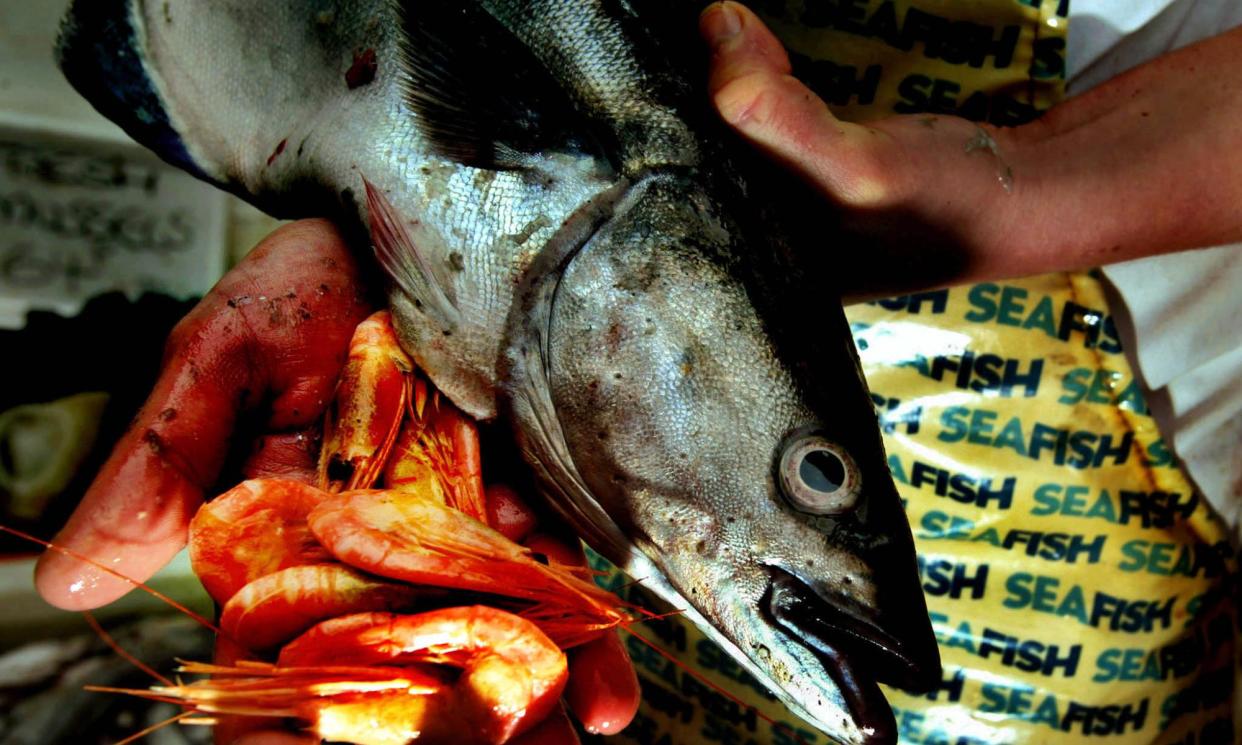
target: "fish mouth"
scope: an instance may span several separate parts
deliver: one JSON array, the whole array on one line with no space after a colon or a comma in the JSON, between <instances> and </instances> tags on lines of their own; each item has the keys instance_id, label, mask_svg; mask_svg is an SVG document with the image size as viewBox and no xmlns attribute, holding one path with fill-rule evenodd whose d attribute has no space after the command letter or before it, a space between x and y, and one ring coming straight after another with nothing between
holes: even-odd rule
<instances>
[{"instance_id":1,"label":"fish mouth","mask_svg":"<svg viewBox=\"0 0 1242 745\"><path fill-rule=\"evenodd\" d=\"M941 669L938 652L933 643L930 651L911 644L850 608L848 603L829 601L796 577L776 567L770 567L772 577L766 610L780 630L815 654L841 693L846 705L864 737L865 745L897 743L897 728L892 710L877 683L883 683L912 692L927 692L940 683Z\"/></svg>"}]
</instances>

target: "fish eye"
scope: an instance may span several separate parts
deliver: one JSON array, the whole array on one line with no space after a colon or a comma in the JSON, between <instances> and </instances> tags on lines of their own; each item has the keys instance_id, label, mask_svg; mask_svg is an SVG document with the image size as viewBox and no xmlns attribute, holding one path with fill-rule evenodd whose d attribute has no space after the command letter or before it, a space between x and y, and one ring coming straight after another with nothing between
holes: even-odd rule
<instances>
[{"instance_id":1,"label":"fish eye","mask_svg":"<svg viewBox=\"0 0 1242 745\"><path fill-rule=\"evenodd\" d=\"M804 434L790 440L782 453L779 465L779 481L784 496L798 510L812 514L825 515L841 514L852 510L858 499L861 481L857 467L845 449L820 435Z\"/></svg>"}]
</instances>

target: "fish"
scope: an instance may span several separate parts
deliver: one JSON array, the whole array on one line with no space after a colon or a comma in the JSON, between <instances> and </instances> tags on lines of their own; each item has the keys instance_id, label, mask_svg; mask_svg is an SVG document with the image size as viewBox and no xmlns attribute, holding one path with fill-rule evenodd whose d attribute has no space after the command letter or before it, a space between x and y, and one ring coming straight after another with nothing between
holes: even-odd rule
<instances>
[{"instance_id":1,"label":"fish","mask_svg":"<svg viewBox=\"0 0 1242 745\"><path fill-rule=\"evenodd\" d=\"M505 419L552 507L595 549L689 619L798 716L844 744L896 742L895 720L878 683L925 691L940 682L940 662L917 572L911 532L888 469L874 410L840 302L834 258L855 249L817 220L825 211L771 165L744 150L712 113L705 90L705 57L693 42L700 3L610 0L74 0L63 24L56 55L67 78L96 108L165 160L280 217L330 216L373 252L388 281L388 302L403 349L455 405L478 420Z\"/></svg>"}]
</instances>

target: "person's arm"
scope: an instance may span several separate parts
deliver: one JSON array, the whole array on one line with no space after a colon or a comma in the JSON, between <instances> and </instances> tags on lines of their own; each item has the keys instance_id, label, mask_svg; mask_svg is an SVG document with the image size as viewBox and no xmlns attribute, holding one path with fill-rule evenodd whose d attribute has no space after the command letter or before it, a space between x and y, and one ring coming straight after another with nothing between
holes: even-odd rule
<instances>
[{"instance_id":1,"label":"person's arm","mask_svg":"<svg viewBox=\"0 0 1242 745\"><path fill-rule=\"evenodd\" d=\"M710 89L719 114L732 126L841 207L846 225L865 238L867 249L848 252L850 292L868 296L981 280L1085 268L1154 254L1242 240L1242 67L1242 29L1237 29L1154 60L1053 108L1041 119L1016 128L999 129L954 117L923 115L896 116L862 125L838 121L822 101L792 76L785 50L757 17L735 2L710 5L701 18L701 30L713 49Z\"/></svg>"}]
</instances>

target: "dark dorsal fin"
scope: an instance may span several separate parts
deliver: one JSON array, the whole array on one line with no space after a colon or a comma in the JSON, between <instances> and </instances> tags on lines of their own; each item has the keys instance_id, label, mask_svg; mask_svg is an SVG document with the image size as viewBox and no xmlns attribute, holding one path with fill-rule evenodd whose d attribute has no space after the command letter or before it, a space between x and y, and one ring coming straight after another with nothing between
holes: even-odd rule
<instances>
[{"instance_id":1,"label":"dark dorsal fin","mask_svg":"<svg viewBox=\"0 0 1242 745\"><path fill-rule=\"evenodd\" d=\"M521 168L527 156L547 152L585 152L602 156L601 149L593 139L589 122L575 107L574 102L532 52L477 3L470 0L400 0L402 64L405 81L405 102L418 114L420 131L429 138L439 154L466 165L497 170Z\"/></svg>"}]
</instances>

